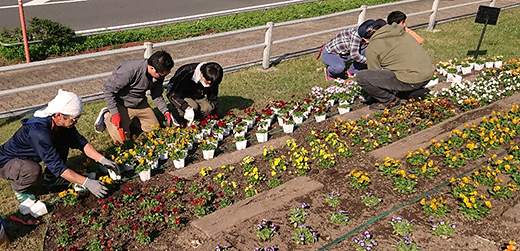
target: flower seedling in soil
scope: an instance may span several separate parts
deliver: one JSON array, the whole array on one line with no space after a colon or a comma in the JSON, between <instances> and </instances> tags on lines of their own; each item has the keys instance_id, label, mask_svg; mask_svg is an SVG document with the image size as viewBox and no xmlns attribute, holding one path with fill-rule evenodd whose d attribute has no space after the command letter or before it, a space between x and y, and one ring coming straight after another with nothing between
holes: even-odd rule
<instances>
[{"instance_id":1,"label":"flower seedling in soil","mask_svg":"<svg viewBox=\"0 0 520 251\"><path fill-rule=\"evenodd\" d=\"M67 221L63 221L58 223L57 231L59 232L58 236L55 240L55 242L58 246L63 247L67 246L72 243L73 239L73 235L72 228L65 222Z\"/></svg>"},{"instance_id":2,"label":"flower seedling in soil","mask_svg":"<svg viewBox=\"0 0 520 251\"><path fill-rule=\"evenodd\" d=\"M401 193L404 194L414 193L415 192L415 188L417 184L417 176L413 174L407 174L405 170L401 169L402 170L396 170L392 172L394 174L393 181L394 190L396 190Z\"/></svg>"},{"instance_id":3,"label":"flower seedling in soil","mask_svg":"<svg viewBox=\"0 0 520 251\"><path fill-rule=\"evenodd\" d=\"M58 195L65 206L69 206L74 205L77 203L78 199L78 194L72 189L68 189L59 193Z\"/></svg>"},{"instance_id":4,"label":"flower seedling in soil","mask_svg":"<svg viewBox=\"0 0 520 251\"><path fill-rule=\"evenodd\" d=\"M274 150L275 149L271 146L267 147L264 147L263 150L262 157L264 161L269 161L275 157Z\"/></svg>"},{"instance_id":5,"label":"flower seedling in soil","mask_svg":"<svg viewBox=\"0 0 520 251\"><path fill-rule=\"evenodd\" d=\"M244 190L245 194L246 194L246 198L252 197L253 196L257 194L258 194L258 192L256 188L254 188L252 184L248 185Z\"/></svg>"},{"instance_id":6,"label":"flower seedling in soil","mask_svg":"<svg viewBox=\"0 0 520 251\"><path fill-rule=\"evenodd\" d=\"M334 224L349 224L350 219L348 216L347 212L343 210L339 210L336 212L332 212L330 218L330 222Z\"/></svg>"},{"instance_id":7,"label":"flower seedling in soil","mask_svg":"<svg viewBox=\"0 0 520 251\"><path fill-rule=\"evenodd\" d=\"M225 245L221 246L219 245L215 247L215 251L229 251L229 247L230 248L232 247Z\"/></svg>"},{"instance_id":8,"label":"flower seedling in soil","mask_svg":"<svg viewBox=\"0 0 520 251\"><path fill-rule=\"evenodd\" d=\"M305 203L301 203L301 205L290 210L290 225L291 223L294 227L298 227L298 225L305 223L308 213L306 210L308 207L309 206Z\"/></svg>"},{"instance_id":9,"label":"flower seedling in soil","mask_svg":"<svg viewBox=\"0 0 520 251\"><path fill-rule=\"evenodd\" d=\"M271 189L281 185L284 183L283 180L281 180L277 178L273 178L269 180L268 184L267 184L270 189L271 187Z\"/></svg>"},{"instance_id":10,"label":"flower seedling in soil","mask_svg":"<svg viewBox=\"0 0 520 251\"><path fill-rule=\"evenodd\" d=\"M366 231L359 237L357 237L353 238L354 243L354 247L355 247L357 251L364 251L375 250L377 243L373 238L372 234L368 231Z\"/></svg>"},{"instance_id":11,"label":"flower seedling in soil","mask_svg":"<svg viewBox=\"0 0 520 251\"><path fill-rule=\"evenodd\" d=\"M254 227L257 237L259 238L263 241L267 241L272 240L275 234L278 229L278 226L272 223L272 222L265 219L263 219Z\"/></svg>"},{"instance_id":12,"label":"flower seedling in soil","mask_svg":"<svg viewBox=\"0 0 520 251\"><path fill-rule=\"evenodd\" d=\"M325 194L325 200L328 205L332 207L334 207L338 206L339 202L340 193L336 191L332 191L329 193Z\"/></svg>"},{"instance_id":13,"label":"flower seedling in soil","mask_svg":"<svg viewBox=\"0 0 520 251\"><path fill-rule=\"evenodd\" d=\"M462 211L465 217L473 219L480 219L486 215L491 214L491 210L492 204L488 201L484 201L485 197L478 196L478 194L476 191L469 196L469 197L464 194L459 194L459 198L460 202L459 210Z\"/></svg>"},{"instance_id":14,"label":"flower seedling in soil","mask_svg":"<svg viewBox=\"0 0 520 251\"><path fill-rule=\"evenodd\" d=\"M434 162L431 160L419 167L416 167L411 170L411 173L415 174L418 176L428 178L432 178L439 174L440 173L440 169L436 166L434 166Z\"/></svg>"},{"instance_id":15,"label":"flower seedling in soil","mask_svg":"<svg viewBox=\"0 0 520 251\"><path fill-rule=\"evenodd\" d=\"M406 162L413 166L421 166L425 164L426 164L430 154L429 151L426 151L422 148L418 149L420 150L413 151L409 151L406 158Z\"/></svg>"},{"instance_id":16,"label":"flower seedling in soil","mask_svg":"<svg viewBox=\"0 0 520 251\"><path fill-rule=\"evenodd\" d=\"M365 206L369 207L373 207L378 205L382 202L382 198L377 197L373 192L374 191L371 191L365 195L363 195L361 196L361 200L364 204Z\"/></svg>"},{"instance_id":17,"label":"flower seedling in soil","mask_svg":"<svg viewBox=\"0 0 520 251\"><path fill-rule=\"evenodd\" d=\"M414 223L413 224L413 220L409 221L400 216L398 217L392 217L391 220L390 224L393 228L393 233L402 236L406 236L410 234L412 232Z\"/></svg>"},{"instance_id":18,"label":"flower seedling in soil","mask_svg":"<svg viewBox=\"0 0 520 251\"><path fill-rule=\"evenodd\" d=\"M440 199L433 198L430 203L426 203L426 199L424 198L419 202L422 206L423 210L426 214L426 216L441 217L446 217L447 215L450 211L446 204L446 200L441 197L438 198Z\"/></svg>"},{"instance_id":19,"label":"flower seedling in soil","mask_svg":"<svg viewBox=\"0 0 520 251\"><path fill-rule=\"evenodd\" d=\"M447 236L451 235L454 231L456 227L456 224L449 221L439 220L436 224L433 219L429 221L431 224L430 232L435 235L440 236Z\"/></svg>"},{"instance_id":20,"label":"flower seedling in soil","mask_svg":"<svg viewBox=\"0 0 520 251\"><path fill-rule=\"evenodd\" d=\"M184 217L174 216L175 217L170 217L168 220L168 225L172 228L177 228L186 226L188 219Z\"/></svg>"},{"instance_id":21,"label":"flower seedling in soil","mask_svg":"<svg viewBox=\"0 0 520 251\"><path fill-rule=\"evenodd\" d=\"M447 151L445 152L445 156L443 162L444 166L459 168L463 167L466 163L464 154L463 153L459 153L452 155L451 151Z\"/></svg>"},{"instance_id":22,"label":"flower seedling in soil","mask_svg":"<svg viewBox=\"0 0 520 251\"><path fill-rule=\"evenodd\" d=\"M136 239L140 244L147 245L151 243L151 237L149 235L149 231L145 229L144 229L137 231Z\"/></svg>"},{"instance_id":23,"label":"flower seedling in soil","mask_svg":"<svg viewBox=\"0 0 520 251\"><path fill-rule=\"evenodd\" d=\"M395 244L392 245L392 247L399 251L407 251L411 250L414 251L418 250L422 250L421 245L417 244L414 239L409 236L403 236L401 240Z\"/></svg>"},{"instance_id":24,"label":"flower seedling in soil","mask_svg":"<svg viewBox=\"0 0 520 251\"><path fill-rule=\"evenodd\" d=\"M512 241L509 241L505 246L503 250L504 251L511 251L516 250L516 242Z\"/></svg>"},{"instance_id":25,"label":"flower seedling in soil","mask_svg":"<svg viewBox=\"0 0 520 251\"><path fill-rule=\"evenodd\" d=\"M86 250L90 251L105 250L113 250L111 251L123 250L123 248L119 245L114 243L112 240L108 241L105 238L101 237L99 238L97 237L92 240L88 242L86 246Z\"/></svg>"},{"instance_id":26,"label":"flower seedling in soil","mask_svg":"<svg viewBox=\"0 0 520 251\"><path fill-rule=\"evenodd\" d=\"M233 204L233 200L232 199L228 197L223 197L225 198L221 198L218 202L218 207L221 209L229 206Z\"/></svg>"},{"instance_id":27,"label":"flower seedling in soil","mask_svg":"<svg viewBox=\"0 0 520 251\"><path fill-rule=\"evenodd\" d=\"M316 232L312 230L312 228L303 224L300 224L296 229L293 238L296 242L296 243L301 245L305 245L309 243L313 243L317 241L318 239L317 234Z\"/></svg>"},{"instance_id":28,"label":"flower seedling in soil","mask_svg":"<svg viewBox=\"0 0 520 251\"><path fill-rule=\"evenodd\" d=\"M498 184L492 187L488 188L488 192L492 195L498 198L505 199L513 198L514 196L513 192L517 190L516 185L516 183L512 182L510 182L508 187L507 188L502 186Z\"/></svg>"},{"instance_id":29,"label":"flower seedling in soil","mask_svg":"<svg viewBox=\"0 0 520 251\"><path fill-rule=\"evenodd\" d=\"M351 177L350 182L350 183L354 188L359 189L368 189L370 185L371 179L370 181L369 173L367 172L360 171L356 171L356 169L353 169L349 174L348 176Z\"/></svg>"},{"instance_id":30,"label":"flower seedling in soil","mask_svg":"<svg viewBox=\"0 0 520 251\"><path fill-rule=\"evenodd\" d=\"M278 249L274 247L268 247L260 248L256 247L252 250L255 251L278 251Z\"/></svg>"}]
</instances>

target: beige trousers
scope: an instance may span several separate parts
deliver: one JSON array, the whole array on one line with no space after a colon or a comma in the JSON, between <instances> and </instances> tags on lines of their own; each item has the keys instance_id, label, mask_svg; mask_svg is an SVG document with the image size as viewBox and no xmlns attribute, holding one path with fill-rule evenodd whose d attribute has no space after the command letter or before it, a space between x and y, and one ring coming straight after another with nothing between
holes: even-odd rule
<instances>
[{"instance_id":1,"label":"beige trousers","mask_svg":"<svg viewBox=\"0 0 520 251\"><path fill-rule=\"evenodd\" d=\"M213 108L211 104L206 98L201 99L197 99L195 100L190 98L186 98L184 99L194 110L196 119L200 120L211 114L213 110ZM183 117L184 115L184 111L177 109L180 116Z\"/></svg>"},{"instance_id":2,"label":"beige trousers","mask_svg":"<svg viewBox=\"0 0 520 251\"><path fill-rule=\"evenodd\" d=\"M120 126L124 131L126 139L128 139L131 135L130 130L131 126L140 127L141 131L147 132L151 131L154 126L158 126L159 122L152 109L146 100L144 100L135 108L128 108L121 105L117 103L117 107L120 113L121 117L121 122ZM107 130L113 141L117 142L122 143L122 141L117 128L111 121L112 114L108 113L105 113L104 118Z\"/></svg>"}]
</instances>

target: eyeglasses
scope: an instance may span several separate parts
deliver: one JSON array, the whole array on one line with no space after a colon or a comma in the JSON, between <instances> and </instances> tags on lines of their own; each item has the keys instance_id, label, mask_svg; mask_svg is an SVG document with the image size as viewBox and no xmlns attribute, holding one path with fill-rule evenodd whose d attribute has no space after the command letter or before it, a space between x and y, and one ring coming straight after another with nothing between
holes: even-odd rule
<instances>
[{"instance_id":1,"label":"eyeglasses","mask_svg":"<svg viewBox=\"0 0 520 251\"><path fill-rule=\"evenodd\" d=\"M65 119L69 119L72 123L75 123L79 120L80 116L79 116L72 118L71 115L63 115Z\"/></svg>"}]
</instances>

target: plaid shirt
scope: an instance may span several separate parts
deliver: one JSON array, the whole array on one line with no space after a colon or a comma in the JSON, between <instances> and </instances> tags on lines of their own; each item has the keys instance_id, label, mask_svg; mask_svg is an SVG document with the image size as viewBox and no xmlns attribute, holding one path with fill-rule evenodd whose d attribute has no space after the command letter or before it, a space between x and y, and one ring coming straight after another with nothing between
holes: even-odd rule
<instances>
[{"instance_id":1,"label":"plaid shirt","mask_svg":"<svg viewBox=\"0 0 520 251\"><path fill-rule=\"evenodd\" d=\"M345 29L338 34L328 42L324 45L324 49L329 53L334 54L338 54L342 57L345 58L350 55L353 60L361 63L366 64L366 57L360 54L360 50L366 47L367 45L363 39L359 36L358 31L358 27L352 27Z\"/></svg>"}]
</instances>

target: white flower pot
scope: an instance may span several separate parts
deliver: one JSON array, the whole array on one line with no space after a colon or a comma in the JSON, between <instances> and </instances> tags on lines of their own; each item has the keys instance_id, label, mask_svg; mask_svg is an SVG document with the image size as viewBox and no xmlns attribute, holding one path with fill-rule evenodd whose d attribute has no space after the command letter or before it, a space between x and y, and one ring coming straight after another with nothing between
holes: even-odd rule
<instances>
[{"instance_id":1,"label":"white flower pot","mask_svg":"<svg viewBox=\"0 0 520 251\"><path fill-rule=\"evenodd\" d=\"M110 178L113 180L119 180L121 179L121 175L117 175L113 170L109 169L108 168L108 173Z\"/></svg>"},{"instance_id":2,"label":"white flower pot","mask_svg":"<svg viewBox=\"0 0 520 251\"><path fill-rule=\"evenodd\" d=\"M497 68L501 67L503 64L503 62L501 61L495 61L494 63L494 67Z\"/></svg>"},{"instance_id":3,"label":"white flower pot","mask_svg":"<svg viewBox=\"0 0 520 251\"><path fill-rule=\"evenodd\" d=\"M488 68L493 68L494 64L494 62L485 62L485 67Z\"/></svg>"},{"instance_id":4,"label":"white flower pot","mask_svg":"<svg viewBox=\"0 0 520 251\"><path fill-rule=\"evenodd\" d=\"M327 115L326 114L324 115L315 115L315 118L316 122L321 122L325 120Z\"/></svg>"},{"instance_id":5,"label":"white flower pot","mask_svg":"<svg viewBox=\"0 0 520 251\"><path fill-rule=\"evenodd\" d=\"M432 79L432 81L431 79L425 87L426 87L426 88L434 86L438 84L439 80L440 79Z\"/></svg>"},{"instance_id":6,"label":"white flower pot","mask_svg":"<svg viewBox=\"0 0 520 251\"><path fill-rule=\"evenodd\" d=\"M284 125L283 118L281 117L277 117L278 122L279 126L283 126Z\"/></svg>"},{"instance_id":7,"label":"white flower pot","mask_svg":"<svg viewBox=\"0 0 520 251\"><path fill-rule=\"evenodd\" d=\"M472 67L470 66L466 67L462 67L461 70L462 74L465 75L471 73Z\"/></svg>"},{"instance_id":8,"label":"white flower pot","mask_svg":"<svg viewBox=\"0 0 520 251\"><path fill-rule=\"evenodd\" d=\"M217 133L216 136L218 141L222 141L224 137L224 133L223 132L221 133Z\"/></svg>"},{"instance_id":9,"label":"white flower pot","mask_svg":"<svg viewBox=\"0 0 520 251\"><path fill-rule=\"evenodd\" d=\"M284 133L293 133L294 129L294 124L284 124L283 127Z\"/></svg>"},{"instance_id":10,"label":"white flower pot","mask_svg":"<svg viewBox=\"0 0 520 251\"><path fill-rule=\"evenodd\" d=\"M256 133L256 137L258 142L261 143L266 142L268 139L268 134L267 132L265 133Z\"/></svg>"},{"instance_id":11,"label":"white flower pot","mask_svg":"<svg viewBox=\"0 0 520 251\"><path fill-rule=\"evenodd\" d=\"M303 123L303 116L299 116L297 117L293 117L293 119L295 123L295 124L299 124Z\"/></svg>"},{"instance_id":12,"label":"white flower pot","mask_svg":"<svg viewBox=\"0 0 520 251\"><path fill-rule=\"evenodd\" d=\"M32 216L35 218L37 218L44 215L48 213L48 211L45 204L43 202L39 201L38 200L35 204L30 207L31 215Z\"/></svg>"},{"instance_id":13,"label":"white flower pot","mask_svg":"<svg viewBox=\"0 0 520 251\"><path fill-rule=\"evenodd\" d=\"M215 150L204 150L202 151L203 153L203 158L207 160L210 159L211 159L215 156L214 155Z\"/></svg>"},{"instance_id":14,"label":"white flower pot","mask_svg":"<svg viewBox=\"0 0 520 251\"><path fill-rule=\"evenodd\" d=\"M462 76L455 74L448 73L447 77L447 81L453 83L460 83L462 80Z\"/></svg>"},{"instance_id":15,"label":"white flower pot","mask_svg":"<svg viewBox=\"0 0 520 251\"><path fill-rule=\"evenodd\" d=\"M339 107L338 109L339 113L340 114L344 114L350 112L351 108L350 107L346 108Z\"/></svg>"},{"instance_id":16,"label":"white flower pot","mask_svg":"<svg viewBox=\"0 0 520 251\"><path fill-rule=\"evenodd\" d=\"M173 165L174 163L175 168L177 168L177 169L185 167L185 158L181 158L183 159L173 160Z\"/></svg>"},{"instance_id":17,"label":"white flower pot","mask_svg":"<svg viewBox=\"0 0 520 251\"><path fill-rule=\"evenodd\" d=\"M247 140L245 140L236 142L235 143L237 150L241 150L246 149L247 145Z\"/></svg>"},{"instance_id":18,"label":"white flower pot","mask_svg":"<svg viewBox=\"0 0 520 251\"><path fill-rule=\"evenodd\" d=\"M255 120L244 120L247 124L248 129L251 129L253 127Z\"/></svg>"},{"instance_id":19,"label":"white flower pot","mask_svg":"<svg viewBox=\"0 0 520 251\"><path fill-rule=\"evenodd\" d=\"M82 187L82 186L77 184L73 184L73 188L75 192L79 192L87 190L87 189Z\"/></svg>"},{"instance_id":20,"label":"white flower pot","mask_svg":"<svg viewBox=\"0 0 520 251\"><path fill-rule=\"evenodd\" d=\"M330 99L327 101L327 105L330 107L334 106L335 102L335 100L334 99Z\"/></svg>"},{"instance_id":21,"label":"white flower pot","mask_svg":"<svg viewBox=\"0 0 520 251\"><path fill-rule=\"evenodd\" d=\"M152 168L150 169L155 169L159 167L159 159L154 159L156 160L148 161L147 160L148 165Z\"/></svg>"},{"instance_id":22,"label":"white flower pot","mask_svg":"<svg viewBox=\"0 0 520 251\"><path fill-rule=\"evenodd\" d=\"M160 153L159 154L159 160L167 160L168 158L168 152L169 154L168 150L166 150Z\"/></svg>"},{"instance_id":23,"label":"white flower pot","mask_svg":"<svg viewBox=\"0 0 520 251\"><path fill-rule=\"evenodd\" d=\"M134 170L134 166L129 164L124 164L123 170L124 168L125 171L129 171Z\"/></svg>"},{"instance_id":24,"label":"white flower pot","mask_svg":"<svg viewBox=\"0 0 520 251\"><path fill-rule=\"evenodd\" d=\"M202 129L202 133L203 137L204 137L208 136L211 132L211 129Z\"/></svg>"},{"instance_id":25,"label":"white flower pot","mask_svg":"<svg viewBox=\"0 0 520 251\"><path fill-rule=\"evenodd\" d=\"M223 134L223 137L227 137L230 133L232 129L231 130L228 126L227 128L225 128L222 134Z\"/></svg>"},{"instance_id":26,"label":"white flower pot","mask_svg":"<svg viewBox=\"0 0 520 251\"><path fill-rule=\"evenodd\" d=\"M272 118L270 119L264 119L262 120L266 122L266 126L269 127L270 127L270 126L272 122Z\"/></svg>"},{"instance_id":27,"label":"white flower pot","mask_svg":"<svg viewBox=\"0 0 520 251\"><path fill-rule=\"evenodd\" d=\"M238 137L243 136L245 137L246 132L242 130L243 131L237 132L234 133L234 137Z\"/></svg>"},{"instance_id":28,"label":"white flower pot","mask_svg":"<svg viewBox=\"0 0 520 251\"><path fill-rule=\"evenodd\" d=\"M483 69L484 68L484 64L475 64L474 69L477 71L479 71Z\"/></svg>"},{"instance_id":29,"label":"white flower pot","mask_svg":"<svg viewBox=\"0 0 520 251\"><path fill-rule=\"evenodd\" d=\"M149 180L150 180L151 176L151 169L147 169L149 170L142 171L138 173L140 178L143 182Z\"/></svg>"}]
</instances>

